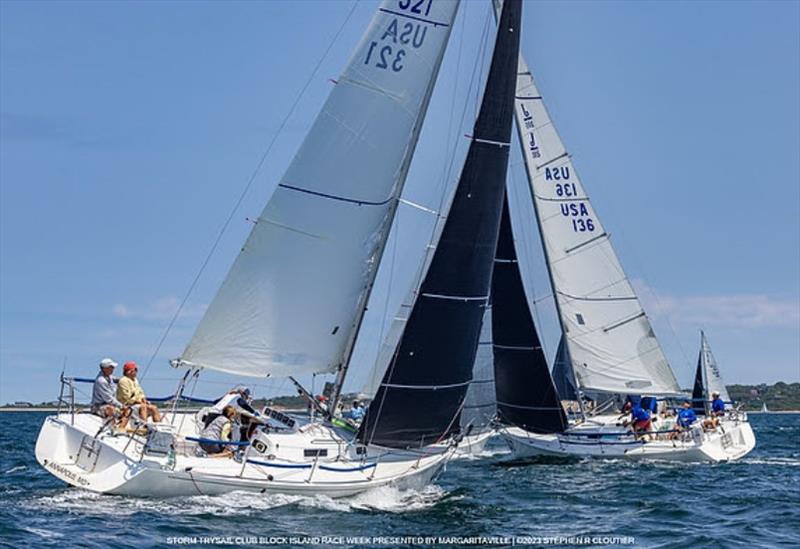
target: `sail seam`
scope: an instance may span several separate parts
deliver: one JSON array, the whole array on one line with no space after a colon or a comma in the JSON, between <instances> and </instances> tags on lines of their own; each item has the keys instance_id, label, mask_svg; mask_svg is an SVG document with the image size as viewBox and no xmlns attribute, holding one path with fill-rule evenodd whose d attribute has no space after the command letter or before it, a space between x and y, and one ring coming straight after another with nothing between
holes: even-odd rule
<instances>
[{"instance_id":1,"label":"sail seam","mask_svg":"<svg viewBox=\"0 0 800 549\"><path fill-rule=\"evenodd\" d=\"M535 166L537 170L539 170L544 167L565 157L567 157L570 155L566 152L565 152L560 155L540 165Z\"/></svg>"},{"instance_id":2,"label":"sail seam","mask_svg":"<svg viewBox=\"0 0 800 549\"><path fill-rule=\"evenodd\" d=\"M639 299L635 296L613 297L580 297L572 295L559 291L558 294L567 298L578 301L617 301L636 300Z\"/></svg>"}]
</instances>

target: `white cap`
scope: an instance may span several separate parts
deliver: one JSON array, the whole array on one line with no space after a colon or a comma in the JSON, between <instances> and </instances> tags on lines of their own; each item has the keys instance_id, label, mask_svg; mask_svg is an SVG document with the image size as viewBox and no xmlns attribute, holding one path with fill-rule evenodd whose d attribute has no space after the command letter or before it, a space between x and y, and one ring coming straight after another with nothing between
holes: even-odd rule
<instances>
[{"instance_id":1,"label":"white cap","mask_svg":"<svg viewBox=\"0 0 800 549\"><path fill-rule=\"evenodd\" d=\"M105 358L101 360L100 364L100 368L111 367L116 367L118 364L110 358Z\"/></svg>"}]
</instances>

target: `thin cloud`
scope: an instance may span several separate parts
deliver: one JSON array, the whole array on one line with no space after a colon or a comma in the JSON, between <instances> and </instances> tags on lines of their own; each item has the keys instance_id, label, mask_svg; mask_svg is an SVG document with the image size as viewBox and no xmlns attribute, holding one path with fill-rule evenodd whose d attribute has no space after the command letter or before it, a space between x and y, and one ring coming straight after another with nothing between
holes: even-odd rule
<instances>
[{"instance_id":1,"label":"thin cloud","mask_svg":"<svg viewBox=\"0 0 800 549\"><path fill-rule=\"evenodd\" d=\"M647 311L667 316L672 323L698 326L722 326L743 328L766 327L797 327L800 323L800 301L796 298L781 299L762 294L748 294L697 296L678 296L661 294L640 280L634 280L633 284Z\"/></svg>"},{"instance_id":2,"label":"thin cloud","mask_svg":"<svg viewBox=\"0 0 800 549\"><path fill-rule=\"evenodd\" d=\"M122 303L118 303L113 306L111 312L115 317L123 319L148 320L166 320L171 319L179 307L180 301L176 296L166 296L141 306L132 306ZM206 305L188 305L183 308L179 317L181 319L196 319L201 317L204 313L207 307Z\"/></svg>"}]
</instances>

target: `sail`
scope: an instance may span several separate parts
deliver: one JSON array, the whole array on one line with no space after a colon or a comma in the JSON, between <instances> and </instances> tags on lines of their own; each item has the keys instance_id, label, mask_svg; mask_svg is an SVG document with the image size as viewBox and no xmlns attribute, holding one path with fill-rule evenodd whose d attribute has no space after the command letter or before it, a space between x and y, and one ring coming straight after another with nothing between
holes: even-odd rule
<instances>
[{"instance_id":1,"label":"sail","mask_svg":"<svg viewBox=\"0 0 800 549\"><path fill-rule=\"evenodd\" d=\"M557 350L552 371L552 375L556 389L560 397L565 400L577 400L578 398L574 383L574 379L566 345L562 334Z\"/></svg>"},{"instance_id":2,"label":"sail","mask_svg":"<svg viewBox=\"0 0 800 549\"><path fill-rule=\"evenodd\" d=\"M707 414L708 410L708 398L705 390L703 360L703 351L701 346L701 349L698 358L692 393L692 407L696 414L701 415Z\"/></svg>"},{"instance_id":3,"label":"sail","mask_svg":"<svg viewBox=\"0 0 800 549\"><path fill-rule=\"evenodd\" d=\"M485 308L487 304L504 194L513 110L513 92L519 43L521 1L508 1L503 9L484 94L465 162L450 208L428 270L424 277L398 346L357 435L362 442L397 448L421 447L439 441L459 428L460 414L470 382Z\"/></svg>"},{"instance_id":4,"label":"sail","mask_svg":"<svg viewBox=\"0 0 800 549\"><path fill-rule=\"evenodd\" d=\"M458 5L458 0L427 1L424 5L386 0L382 3L277 188L255 224L245 244L183 354L181 361L206 368L253 376L282 375L333 371L344 361L361 320L434 85Z\"/></svg>"},{"instance_id":5,"label":"sail","mask_svg":"<svg viewBox=\"0 0 800 549\"><path fill-rule=\"evenodd\" d=\"M681 391L637 297L587 196L563 144L551 121L526 63L520 55L519 62L515 112L519 136L561 324L575 376L580 388L604 392L630 394L674 394Z\"/></svg>"},{"instance_id":6,"label":"sail","mask_svg":"<svg viewBox=\"0 0 800 549\"><path fill-rule=\"evenodd\" d=\"M534 432L546 433L563 431L566 427L566 417L549 371L548 364L537 333L525 294L514 243L507 199L504 203L492 281L492 322L494 363L498 416L501 421Z\"/></svg>"},{"instance_id":7,"label":"sail","mask_svg":"<svg viewBox=\"0 0 800 549\"><path fill-rule=\"evenodd\" d=\"M719 393L720 397L726 404L731 402L729 394L723 380L715 358L711 350L704 332L701 331L701 347L699 360L703 367L706 393L706 398L710 400L710 396L715 392Z\"/></svg>"},{"instance_id":8,"label":"sail","mask_svg":"<svg viewBox=\"0 0 800 549\"><path fill-rule=\"evenodd\" d=\"M495 417L497 410L495 390L494 361L492 347L493 343L492 322L492 305L490 304L485 308L479 340L472 371L472 378L467 391L461 415L460 423L463 429L471 429L473 433L485 430Z\"/></svg>"}]
</instances>

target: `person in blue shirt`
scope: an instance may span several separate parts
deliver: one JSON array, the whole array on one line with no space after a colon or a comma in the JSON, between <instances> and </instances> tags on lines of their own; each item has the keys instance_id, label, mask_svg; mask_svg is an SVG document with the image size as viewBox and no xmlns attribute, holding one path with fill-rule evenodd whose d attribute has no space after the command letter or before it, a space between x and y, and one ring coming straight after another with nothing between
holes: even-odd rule
<instances>
[{"instance_id":1,"label":"person in blue shirt","mask_svg":"<svg viewBox=\"0 0 800 549\"><path fill-rule=\"evenodd\" d=\"M724 401L720 397L719 392L714 391L716 392L712 392L712 401L711 406L712 412L712 416L720 416L724 415L725 411L725 405Z\"/></svg>"},{"instance_id":2,"label":"person in blue shirt","mask_svg":"<svg viewBox=\"0 0 800 549\"><path fill-rule=\"evenodd\" d=\"M689 430L694 422L698 419L689 401L684 401L682 408L678 413L677 426L682 430Z\"/></svg>"},{"instance_id":3,"label":"person in blue shirt","mask_svg":"<svg viewBox=\"0 0 800 549\"><path fill-rule=\"evenodd\" d=\"M658 401L656 397L648 396L644 396L646 397L642 397L640 402L642 407L654 414L658 413Z\"/></svg>"},{"instance_id":4,"label":"person in blue shirt","mask_svg":"<svg viewBox=\"0 0 800 549\"><path fill-rule=\"evenodd\" d=\"M638 404L633 405L631 412L632 428L635 434L647 433L651 430L652 426L651 416L650 412L637 403Z\"/></svg>"},{"instance_id":5,"label":"person in blue shirt","mask_svg":"<svg viewBox=\"0 0 800 549\"><path fill-rule=\"evenodd\" d=\"M360 422L364 417L366 413L366 408L357 400L353 400L352 406L350 410L344 413L344 417L352 420L356 422Z\"/></svg>"}]
</instances>

